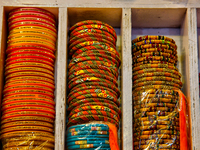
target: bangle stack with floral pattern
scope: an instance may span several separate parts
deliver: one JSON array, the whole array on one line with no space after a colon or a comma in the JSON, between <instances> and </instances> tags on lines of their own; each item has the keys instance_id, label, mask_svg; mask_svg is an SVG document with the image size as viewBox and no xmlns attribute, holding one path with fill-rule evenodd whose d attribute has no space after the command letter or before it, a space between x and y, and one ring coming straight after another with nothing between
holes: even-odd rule
<instances>
[{"instance_id":1,"label":"bangle stack with floral pattern","mask_svg":"<svg viewBox=\"0 0 200 150\"><path fill-rule=\"evenodd\" d=\"M182 88L181 75L176 67L177 63L177 47L174 40L170 38L163 36L144 36L133 40L132 43L133 76L133 112L134 110L133 125L134 149L141 150L151 150L176 149L176 150L180 149L180 141L179 116L178 109L179 107L178 94L176 91Z\"/></svg>"},{"instance_id":2,"label":"bangle stack with floral pattern","mask_svg":"<svg viewBox=\"0 0 200 150\"><path fill-rule=\"evenodd\" d=\"M120 95L120 92L118 88L118 69L120 65L121 61L120 62L119 54L116 50L116 43L117 37L114 29L109 25L100 21L92 20L88 20L79 22L70 28L69 53L72 58L68 66L68 87L69 91L68 98L68 113L69 111L68 120L68 126L72 126L76 129L76 124L80 124L89 123L93 121L101 121L102 125L105 122L109 122L113 124L117 127L119 127L119 123L121 112L119 108L119 103L118 99ZM68 145L68 149L70 150L74 148L91 148L110 149L109 143L100 144L99 142L87 142L90 143L95 143L93 144L88 144ZM88 132L87 137L99 138L108 136L107 130L103 131L99 129L97 136L91 135L95 131L91 132ZM74 134L70 133L68 137L68 142L70 138L76 139L81 138L82 131L80 129L79 133ZM98 124L96 124L96 129L98 129Z\"/></svg>"},{"instance_id":3,"label":"bangle stack with floral pattern","mask_svg":"<svg viewBox=\"0 0 200 150\"><path fill-rule=\"evenodd\" d=\"M3 92L3 98L1 110L2 110L1 125L1 138L4 150L26 150L31 149L50 150L54 150L54 121L55 117L54 88L55 90L54 81L54 65L57 35L55 17L54 15L47 11L39 8L18 8L10 11L8 20L9 34L7 44L5 70L5 84Z\"/></svg>"}]
</instances>

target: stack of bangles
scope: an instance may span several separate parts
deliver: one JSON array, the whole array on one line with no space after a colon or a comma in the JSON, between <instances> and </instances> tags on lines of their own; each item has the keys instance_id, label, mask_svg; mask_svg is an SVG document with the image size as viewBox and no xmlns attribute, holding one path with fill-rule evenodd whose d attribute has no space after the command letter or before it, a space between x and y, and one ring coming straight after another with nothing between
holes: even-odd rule
<instances>
[{"instance_id":1,"label":"stack of bangles","mask_svg":"<svg viewBox=\"0 0 200 150\"><path fill-rule=\"evenodd\" d=\"M111 150L109 134L110 130L109 126L107 124L93 123L87 123L89 124L84 124L76 125L69 127L67 131L67 149L70 150L81 150L79 149L88 150L95 150L99 149L104 150Z\"/></svg>"},{"instance_id":2,"label":"stack of bangles","mask_svg":"<svg viewBox=\"0 0 200 150\"><path fill-rule=\"evenodd\" d=\"M3 99L1 107L2 112L1 121L1 138L4 150L22 150L29 149L54 150L54 126L55 112L54 91L55 87L54 82L54 67L56 44L57 34L55 16L51 13L45 10L38 8L24 8L16 8L10 12L8 20L9 33L6 52L5 74L5 84L3 92Z\"/></svg>"},{"instance_id":3,"label":"stack of bangles","mask_svg":"<svg viewBox=\"0 0 200 150\"><path fill-rule=\"evenodd\" d=\"M140 150L149 149L163 150L166 149L180 149L180 139L179 116L179 95L177 91L181 89L182 85L181 79L181 75L176 67L177 63L177 47L174 40L170 38L163 36L149 36L147 35L133 40L132 42L133 80L133 133L134 149Z\"/></svg>"},{"instance_id":4,"label":"stack of bangles","mask_svg":"<svg viewBox=\"0 0 200 150\"><path fill-rule=\"evenodd\" d=\"M67 126L69 127L73 125L90 123L93 121L97 121L103 123L108 122L114 125L118 128L120 119L121 111L119 107L120 103L119 102L120 92L118 88L118 70L120 66L121 62L119 55L116 49L116 42L117 38L115 30L109 25L103 22L94 20L88 20L79 22L70 28L69 51L71 58L70 62L68 66L68 100L67 98L68 107L67 111L69 112L68 118L68 122ZM67 149L72 149L73 145L69 145ZM100 149L109 148L107 147L101 148L100 145Z\"/></svg>"}]
</instances>

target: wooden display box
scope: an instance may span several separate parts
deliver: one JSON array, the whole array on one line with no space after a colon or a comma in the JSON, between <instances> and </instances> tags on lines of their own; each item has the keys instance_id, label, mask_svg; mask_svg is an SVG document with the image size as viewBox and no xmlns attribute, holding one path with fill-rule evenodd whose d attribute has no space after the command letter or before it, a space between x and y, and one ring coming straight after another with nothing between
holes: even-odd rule
<instances>
[{"instance_id":1,"label":"wooden display box","mask_svg":"<svg viewBox=\"0 0 200 150\"><path fill-rule=\"evenodd\" d=\"M121 57L122 61L121 70L121 86L122 112L121 139L122 143L121 148L123 150L133 150L132 131L132 67L131 44L131 40L141 35L164 35L173 38L178 46L178 54L179 60L178 67L183 76L182 80L184 84L183 90L187 97L189 102L190 113L191 133L190 137L192 150L200 150L200 145L198 141L200 136L199 117L199 96L198 73L197 41L197 19L200 20L197 16L196 8L190 8L183 5L170 5L170 8L166 8L160 9L162 4L156 5L150 8L140 8L140 5L130 5L133 3L120 1L117 3L113 3L113 6L107 6L107 2L102 2L101 4L91 3L89 6L76 4L73 1L71 4L63 1L55 4L52 0L50 4L44 0L40 0L43 2L37 1L40 4L33 3L29 4L21 2L17 3L13 1L12 8L10 5L11 3L0 2L0 44L1 48L0 53L0 95L2 99L2 93L4 81L4 67L6 43L8 33L6 28L7 24L7 15L10 10L17 7L40 7L50 11L57 17L58 25L58 35L56 56L55 69L55 82L56 86L55 95L56 109L55 132L55 150L65 150L66 109L67 81L67 65L68 55L67 51L68 37L68 32L70 27L77 22L82 20L93 19L103 21L109 24L115 28L117 32L118 38L117 46L121 51Z\"/></svg>"}]
</instances>

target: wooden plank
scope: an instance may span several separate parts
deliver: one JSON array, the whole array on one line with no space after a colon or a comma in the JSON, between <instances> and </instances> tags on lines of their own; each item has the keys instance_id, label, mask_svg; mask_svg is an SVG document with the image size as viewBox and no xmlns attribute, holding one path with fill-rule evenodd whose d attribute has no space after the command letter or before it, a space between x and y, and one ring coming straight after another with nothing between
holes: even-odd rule
<instances>
[{"instance_id":1,"label":"wooden plank","mask_svg":"<svg viewBox=\"0 0 200 150\"><path fill-rule=\"evenodd\" d=\"M56 88L55 92L56 110L55 129L55 150L64 150L65 145L65 141L66 117L66 95L67 87L66 89L67 77L67 8L59 8L59 14L58 41L58 45L56 57L56 66L55 64L56 72Z\"/></svg>"},{"instance_id":2,"label":"wooden plank","mask_svg":"<svg viewBox=\"0 0 200 150\"><path fill-rule=\"evenodd\" d=\"M4 70L5 54L6 47L7 31L7 27L6 29L7 22L6 15L4 11L4 7L0 7L0 34L1 32L0 37L0 47L1 45L0 54L0 105L3 97L2 91L3 93L4 77Z\"/></svg>"},{"instance_id":3,"label":"wooden plank","mask_svg":"<svg viewBox=\"0 0 200 150\"><path fill-rule=\"evenodd\" d=\"M133 146L132 129L132 83L132 64L131 45L131 9L129 8L123 8L122 11L122 23L121 27L122 39L122 83L122 129L122 149L125 150L131 150L133 149L132 144Z\"/></svg>"},{"instance_id":4,"label":"wooden plank","mask_svg":"<svg viewBox=\"0 0 200 150\"><path fill-rule=\"evenodd\" d=\"M188 7L199 8L200 6L200 0L188 0L186 7Z\"/></svg>"},{"instance_id":5,"label":"wooden plank","mask_svg":"<svg viewBox=\"0 0 200 150\"><path fill-rule=\"evenodd\" d=\"M199 101L199 86L198 67L198 57L197 38L197 16L196 9L194 8L189 8L187 12L188 20L188 36L189 40L188 45L189 61L190 84L189 88L186 90L190 90L190 99L191 103L190 107L191 111L191 118L192 124L191 122L192 131L192 135L193 139L192 144L193 145L192 149L196 150L200 149L200 143L199 141L200 137L199 122L200 118L199 114L200 110Z\"/></svg>"},{"instance_id":6,"label":"wooden plank","mask_svg":"<svg viewBox=\"0 0 200 150\"><path fill-rule=\"evenodd\" d=\"M185 93L188 100L189 109L189 113L191 126L191 136L190 141L192 150L198 150L200 149L199 138L200 140L199 119L199 109L200 111L199 104L199 89L198 68L198 60L197 39L197 22L196 9L194 8L188 8L186 14L185 20L184 20L181 33L183 37L183 43L182 50L185 51L185 55L183 56L185 59L185 68L186 82L184 86L184 93Z\"/></svg>"},{"instance_id":7,"label":"wooden plank","mask_svg":"<svg viewBox=\"0 0 200 150\"><path fill-rule=\"evenodd\" d=\"M58 5L58 4L57 0L1 0L0 3L1 5L6 6L25 6L32 7L30 6L35 5L35 7L39 7L44 6L44 5L48 7L53 7L54 5L54 7Z\"/></svg>"},{"instance_id":8,"label":"wooden plank","mask_svg":"<svg viewBox=\"0 0 200 150\"><path fill-rule=\"evenodd\" d=\"M188 3L188 0L142 0L117 0L100 0L102 1L96 0L71 0L25 0L27 1L21 0L1 0L0 3L1 6L30 6L34 5L36 7L45 7L43 6L52 7L82 7L105 8L130 8L128 7L137 8L183 8L187 6L194 5L194 0L190 3Z\"/></svg>"},{"instance_id":9,"label":"wooden plank","mask_svg":"<svg viewBox=\"0 0 200 150\"><path fill-rule=\"evenodd\" d=\"M100 8L129 8L130 6L133 8L187 8L196 7L196 8L200 7L200 1L198 0L147 0L136 0L132 1L128 0L123 1L117 0L100 0L102 1L96 0L83 0L85 1L77 0L72 0L74 1L68 0L25 0L27 1L21 0L1 0L0 2L0 6L13 6L30 7L28 6L35 7L76 7L93 8L91 7Z\"/></svg>"},{"instance_id":10,"label":"wooden plank","mask_svg":"<svg viewBox=\"0 0 200 150\"><path fill-rule=\"evenodd\" d=\"M72 0L74 1L68 0L58 0L58 3L59 7L62 3L63 5L61 6L74 7L87 7L104 8L130 8L128 7L137 8L156 8L154 7L161 8L178 8L185 7L187 4L187 0L122 0L100 0L102 1L96 0L83 0L85 1L79 0Z\"/></svg>"}]
</instances>

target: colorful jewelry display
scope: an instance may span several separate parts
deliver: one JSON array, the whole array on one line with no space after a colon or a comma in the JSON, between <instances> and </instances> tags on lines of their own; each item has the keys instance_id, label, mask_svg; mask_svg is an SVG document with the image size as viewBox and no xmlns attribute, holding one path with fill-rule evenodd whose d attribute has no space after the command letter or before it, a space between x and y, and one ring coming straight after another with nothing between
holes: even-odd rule
<instances>
[{"instance_id":1,"label":"colorful jewelry display","mask_svg":"<svg viewBox=\"0 0 200 150\"><path fill-rule=\"evenodd\" d=\"M133 113L133 141L134 149L140 150L151 149L161 150L166 149L180 149L180 144L179 111L179 95L176 91L182 88L181 75L176 67L177 61L177 47L174 40L168 37L162 36L148 36L139 37L132 41L132 49L133 71Z\"/></svg>"},{"instance_id":2,"label":"colorful jewelry display","mask_svg":"<svg viewBox=\"0 0 200 150\"><path fill-rule=\"evenodd\" d=\"M69 53L71 57L68 67L68 101L67 99L68 107L68 131L73 127L80 126L84 128L91 126L98 126L98 124L87 124L95 121L103 123L99 125L105 126L104 123L108 122L112 124L116 127L119 127L119 123L121 114L121 110L119 108L119 103L118 99L120 95L120 92L118 88L118 70L120 66L121 62L119 55L116 49L116 41L117 37L114 29L109 25L100 21L92 20L87 20L85 21L79 22L70 28L69 32L70 36L69 43ZM68 132L67 143L67 147L69 150L74 149L94 149L98 148L103 149L110 149L109 138L110 134L111 134L109 130L105 130L101 131L87 131L88 135L85 131L81 131L70 133ZM87 138L81 137L86 133ZM100 143L95 140L93 139L99 139ZM118 148L118 143L115 148L119 149ZM78 141L83 138L84 140ZM115 137L117 138L117 134Z\"/></svg>"},{"instance_id":3,"label":"colorful jewelry display","mask_svg":"<svg viewBox=\"0 0 200 150\"><path fill-rule=\"evenodd\" d=\"M29 149L54 150L54 126L55 112L54 91L55 87L54 82L54 67L56 44L57 34L55 16L48 11L38 8L30 8L18 8L13 10L9 13L8 20L9 34L7 44L5 70L5 84L3 94L1 124L1 135L0 137L2 141L3 147L6 150L10 149L14 150L21 149Z\"/></svg>"}]
</instances>

